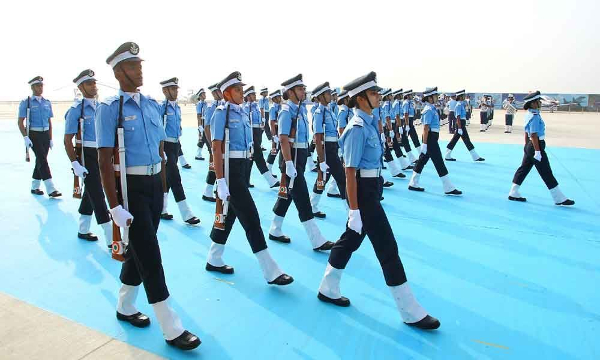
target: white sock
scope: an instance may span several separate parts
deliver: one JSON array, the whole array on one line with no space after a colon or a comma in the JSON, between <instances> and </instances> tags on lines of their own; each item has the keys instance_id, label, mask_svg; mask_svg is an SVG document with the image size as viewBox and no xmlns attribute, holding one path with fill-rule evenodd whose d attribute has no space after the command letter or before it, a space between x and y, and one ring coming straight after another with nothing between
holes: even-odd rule
<instances>
[{"instance_id":1,"label":"white sock","mask_svg":"<svg viewBox=\"0 0 600 360\"><path fill-rule=\"evenodd\" d=\"M213 185L207 183L205 188L203 196L211 198L214 197Z\"/></svg>"},{"instance_id":2,"label":"white sock","mask_svg":"<svg viewBox=\"0 0 600 360\"><path fill-rule=\"evenodd\" d=\"M555 203L555 204L559 204L567 200L567 197L563 194L558 185L552 189L550 189L550 192Z\"/></svg>"},{"instance_id":3,"label":"white sock","mask_svg":"<svg viewBox=\"0 0 600 360\"><path fill-rule=\"evenodd\" d=\"M167 212L168 201L168 197L169 193L167 192L168 193L163 193L163 205L162 214L168 213Z\"/></svg>"},{"instance_id":4,"label":"white sock","mask_svg":"<svg viewBox=\"0 0 600 360\"><path fill-rule=\"evenodd\" d=\"M56 191L57 191L53 183L52 178L48 179L43 181L46 188L48 194L50 194Z\"/></svg>"},{"instance_id":5,"label":"white sock","mask_svg":"<svg viewBox=\"0 0 600 360\"><path fill-rule=\"evenodd\" d=\"M320 284L319 291L322 294L331 299L337 299L341 298L340 284L343 271L343 269L339 269L335 268L328 262L323 278Z\"/></svg>"},{"instance_id":6,"label":"white sock","mask_svg":"<svg viewBox=\"0 0 600 360\"><path fill-rule=\"evenodd\" d=\"M312 245L313 249L316 249L323 245L327 241L322 235L319 229L316 224L314 219L310 219L302 223Z\"/></svg>"},{"instance_id":7,"label":"white sock","mask_svg":"<svg viewBox=\"0 0 600 360\"><path fill-rule=\"evenodd\" d=\"M284 218L284 217L279 216L275 214L269 231L269 234L274 236L279 237L284 235L282 231L282 226Z\"/></svg>"},{"instance_id":8,"label":"white sock","mask_svg":"<svg viewBox=\"0 0 600 360\"><path fill-rule=\"evenodd\" d=\"M108 222L100 224L101 227L104 233L105 241L107 246L112 246L112 242L113 230L112 223L113 222L109 221Z\"/></svg>"},{"instance_id":9,"label":"white sock","mask_svg":"<svg viewBox=\"0 0 600 360\"><path fill-rule=\"evenodd\" d=\"M133 286L122 284L119 292L119 296L117 306L117 310L120 314L128 316L132 315L137 313L138 311L135 306L135 302L139 291L139 286Z\"/></svg>"},{"instance_id":10,"label":"white sock","mask_svg":"<svg viewBox=\"0 0 600 360\"><path fill-rule=\"evenodd\" d=\"M186 200L185 199L177 203L178 207L183 220L186 221L194 217L193 213L188 205Z\"/></svg>"},{"instance_id":11,"label":"white sock","mask_svg":"<svg viewBox=\"0 0 600 360\"><path fill-rule=\"evenodd\" d=\"M209 251L207 261L207 263L216 267L221 267L225 265L224 261L222 260L222 256L224 252L225 247L224 245L213 242L212 241Z\"/></svg>"},{"instance_id":12,"label":"white sock","mask_svg":"<svg viewBox=\"0 0 600 360\"><path fill-rule=\"evenodd\" d=\"M421 174L420 174L415 171L413 171L413 173L409 183L409 186L414 187L420 187L419 185L419 181Z\"/></svg>"},{"instance_id":13,"label":"white sock","mask_svg":"<svg viewBox=\"0 0 600 360\"><path fill-rule=\"evenodd\" d=\"M35 190L39 189L41 184L41 180L37 179L32 179L32 181L31 190Z\"/></svg>"},{"instance_id":14,"label":"white sock","mask_svg":"<svg viewBox=\"0 0 600 360\"><path fill-rule=\"evenodd\" d=\"M448 148L447 147L446 152L445 159L451 159L452 157L452 150Z\"/></svg>"},{"instance_id":15,"label":"white sock","mask_svg":"<svg viewBox=\"0 0 600 360\"><path fill-rule=\"evenodd\" d=\"M79 221L79 228L78 232L81 234L86 234L90 233L90 229L92 216L90 215L86 215L80 214Z\"/></svg>"},{"instance_id":16,"label":"white sock","mask_svg":"<svg viewBox=\"0 0 600 360\"><path fill-rule=\"evenodd\" d=\"M260 267L263 272L263 275L267 282L273 281L280 276L284 274L275 261L271 256L267 248L256 253L255 254L259 262Z\"/></svg>"},{"instance_id":17,"label":"white sock","mask_svg":"<svg viewBox=\"0 0 600 360\"><path fill-rule=\"evenodd\" d=\"M156 316L160 325L163 335L166 340L172 340L183 334L184 330L180 319L173 309L169 305L166 298L166 300L153 304L152 305Z\"/></svg>"},{"instance_id":18,"label":"white sock","mask_svg":"<svg viewBox=\"0 0 600 360\"><path fill-rule=\"evenodd\" d=\"M180 155L178 158L178 160L182 167L183 166L188 165L188 163L185 158L184 155Z\"/></svg>"},{"instance_id":19,"label":"white sock","mask_svg":"<svg viewBox=\"0 0 600 360\"><path fill-rule=\"evenodd\" d=\"M509 193L509 196L513 197L520 198L522 197L519 191L520 185L513 183L511 187L511 189Z\"/></svg>"},{"instance_id":20,"label":"white sock","mask_svg":"<svg viewBox=\"0 0 600 360\"><path fill-rule=\"evenodd\" d=\"M417 302L407 282L398 286L389 286L390 290L395 301L402 318L405 323L415 323L423 319L428 315L424 308Z\"/></svg>"}]
</instances>

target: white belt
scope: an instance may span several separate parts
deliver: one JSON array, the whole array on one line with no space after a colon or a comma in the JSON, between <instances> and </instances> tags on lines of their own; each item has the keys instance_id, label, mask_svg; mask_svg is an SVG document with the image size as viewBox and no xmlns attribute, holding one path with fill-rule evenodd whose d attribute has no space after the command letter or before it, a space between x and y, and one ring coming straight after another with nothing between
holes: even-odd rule
<instances>
[{"instance_id":1,"label":"white belt","mask_svg":"<svg viewBox=\"0 0 600 360\"><path fill-rule=\"evenodd\" d=\"M85 141L84 139L83 144L84 147L97 148L97 143L94 141ZM82 143L81 140L76 140L77 145Z\"/></svg>"},{"instance_id":2,"label":"white belt","mask_svg":"<svg viewBox=\"0 0 600 360\"><path fill-rule=\"evenodd\" d=\"M337 136L325 136L325 141L328 142L338 142L338 140Z\"/></svg>"},{"instance_id":3,"label":"white belt","mask_svg":"<svg viewBox=\"0 0 600 360\"><path fill-rule=\"evenodd\" d=\"M252 124L252 128L261 128L261 124Z\"/></svg>"},{"instance_id":4,"label":"white belt","mask_svg":"<svg viewBox=\"0 0 600 360\"><path fill-rule=\"evenodd\" d=\"M545 136L541 136L537 138L540 140L545 140Z\"/></svg>"},{"instance_id":5,"label":"white belt","mask_svg":"<svg viewBox=\"0 0 600 360\"><path fill-rule=\"evenodd\" d=\"M49 127L30 127L29 130L31 131L40 132L44 132L49 130Z\"/></svg>"},{"instance_id":6,"label":"white belt","mask_svg":"<svg viewBox=\"0 0 600 360\"><path fill-rule=\"evenodd\" d=\"M246 159L250 158L251 152L249 151L229 151L229 158L238 159Z\"/></svg>"},{"instance_id":7,"label":"white belt","mask_svg":"<svg viewBox=\"0 0 600 360\"><path fill-rule=\"evenodd\" d=\"M304 149L308 148L308 143L293 143L293 148L299 148Z\"/></svg>"},{"instance_id":8,"label":"white belt","mask_svg":"<svg viewBox=\"0 0 600 360\"><path fill-rule=\"evenodd\" d=\"M359 169L359 174L361 178L378 178L381 174L381 169L379 168L377 169Z\"/></svg>"},{"instance_id":9,"label":"white belt","mask_svg":"<svg viewBox=\"0 0 600 360\"><path fill-rule=\"evenodd\" d=\"M135 166L127 167L126 170L126 174L131 175L151 175L158 174L161 170L161 164L160 162L153 165Z\"/></svg>"},{"instance_id":10,"label":"white belt","mask_svg":"<svg viewBox=\"0 0 600 360\"><path fill-rule=\"evenodd\" d=\"M168 137L166 137L164 141L172 143L178 143L178 138Z\"/></svg>"}]
</instances>

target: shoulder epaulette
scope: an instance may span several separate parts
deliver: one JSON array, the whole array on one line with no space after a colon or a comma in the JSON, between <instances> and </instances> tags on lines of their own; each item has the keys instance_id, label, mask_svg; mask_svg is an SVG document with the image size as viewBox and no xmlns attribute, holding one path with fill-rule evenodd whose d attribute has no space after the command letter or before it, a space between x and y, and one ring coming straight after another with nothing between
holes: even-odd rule
<instances>
[{"instance_id":1,"label":"shoulder epaulette","mask_svg":"<svg viewBox=\"0 0 600 360\"><path fill-rule=\"evenodd\" d=\"M74 103L72 104L71 108L75 109L76 108L82 103L82 100L80 99L75 99Z\"/></svg>"},{"instance_id":2,"label":"shoulder epaulette","mask_svg":"<svg viewBox=\"0 0 600 360\"><path fill-rule=\"evenodd\" d=\"M106 105L110 105L114 102L119 100L119 96L115 95L104 99L101 103Z\"/></svg>"}]
</instances>

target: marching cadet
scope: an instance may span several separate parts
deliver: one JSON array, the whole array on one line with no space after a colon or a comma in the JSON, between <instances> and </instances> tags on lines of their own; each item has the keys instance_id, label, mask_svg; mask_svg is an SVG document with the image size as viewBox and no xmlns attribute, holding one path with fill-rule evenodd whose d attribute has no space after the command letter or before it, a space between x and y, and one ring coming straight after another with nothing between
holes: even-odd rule
<instances>
[{"instance_id":1,"label":"marching cadet","mask_svg":"<svg viewBox=\"0 0 600 360\"><path fill-rule=\"evenodd\" d=\"M391 154L391 148L387 140L386 135L387 127L384 125L381 114L380 116L381 107L378 106L373 109L372 113L374 118L374 120L378 127L382 145L384 146L384 155L382 161L385 164L395 164L393 158ZM383 188L391 187L395 183L388 181L386 181L381 173L380 180L381 187L380 190L380 201L383 200ZM393 174L393 170L398 172L397 177L402 178L406 177L403 173L398 170L397 165L394 169L389 171ZM349 108L356 108L356 102L350 99L349 104ZM382 98L380 93L378 93L378 103L380 106L382 102L381 100ZM382 169L386 169L385 165L382 165Z\"/></svg>"},{"instance_id":2,"label":"marching cadet","mask_svg":"<svg viewBox=\"0 0 600 360\"><path fill-rule=\"evenodd\" d=\"M268 88L262 88L260 91L261 98L259 101L259 105L261 116L261 126L264 131L266 135L268 140L271 141L272 139L272 135L269 122L270 111L270 106L268 94Z\"/></svg>"},{"instance_id":3,"label":"marching cadet","mask_svg":"<svg viewBox=\"0 0 600 360\"><path fill-rule=\"evenodd\" d=\"M517 170L514 176L512 186L508 198L513 201L525 202L527 199L521 196L519 189L525 179L534 165L549 190L556 205L572 206L576 203L572 200L568 199L561 191L551 169L548 156L545 150L546 146L545 139L545 124L540 114L541 102L541 95L539 91L527 95L524 99L524 110L527 111L524 121L525 139L524 155L521 166Z\"/></svg>"},{"instance_id":4,"label":"marching cadet","mask_svg":"<svg viewBox=\"0 0 600 360\"><path fill-rule=\"evenodd\" d=\"M448 120L449 118L448 124L449 132L447 133L451 134L455 133L456 118L455 114L455 110L457 102L456 98L456 94L451 94L447 105L448 107Z\"/></svg>"},{"instance_id":5,"label":"marching cadet","mask_svg":"<svg viewBox=\"0 0 600 360\"><path fill-rule=\"evenodd\" d=\"M416 118L415 102L413 99L414 93L411 89L403 92L403 99L401 112L404 120L404 131L410 138L417 152L420 153L421 149L421 144L419 140L419 137L414 126L415 116ZM420 109L419 111L419 118L420 116ZM408 138L406 140L408 143ZM420 101L417 102L420 104Z\"/></svg>"},{"instance_id":6,"label":"marching cadet","mask_svg":"<svg viewBox=\"0 0 600 360\"><path fill-rule=\"evenodd\" d=\"M488 97L487 101L489 102L488 115L488 128L492 126L492 122L494 118L495 103L494 99L492 95L488 95Z\"/></svg>"},{"instance_id":7,"label":"marching cadet","mask_svg":"<svg viewBox=\"0 0 600 360\"><path fill-rule=\"evenodd\" d=\"M210 235L212 242L208 255L206 270L227 274L233 274L234 268L225 264L222 258L226 243L234 223L237 217L244 229L249 243L260 264L264 277L269 284L280 285L286 285L293 282L293 278L282 271L269 253L261 226L258 212L245 180L246 168L252 165L246 160L251 156L252 132L247 112L243 109L242 104L244 97L243 85L240 72L233 72L220 83L219 87L227 103L218 106L214 113L211 125L212 144L215 163L217 194L219 198L230 203L225 214L224 228L213 227Z\"/></svg>"},{"instance_id":8,"label":"marching cadet","mask_svg":"<svg viewBox=\"0 0 600 360\"><path fill-rule=\"evenodd\" d=\"M507 100L505 100L503 104L503 108L506 110L505 119L505 129L504 133L511 133L512 131L512 127L513 123L514 115L517 111L516 105L514 102L514 96L513 94L509 94Z\"/></svg>"},{"instance_id":9,"label":"marching cadet","mask_svg":"<svg viewBox=\"0 0 600 360\"><path fill-rule=\"evenodd\" d=\"M490 110L489 109L490 105L487 94L484 94L480 100L479 102L480 116L480 132L485 132L489 127L489 114Z\"/></svg>"},{"instance_id":10,"label":"marching cadet","mask_svg":"<svg viewBox=\"0 0 600 360\"><path fill-rule=\"evenodd\" d=\"M408 325L423 329L437 329L440 325L440 321L431 316L427 312L416 300L409 286L404 268L398 253L398 248L393 232L379 198L379 179L381 171L381 159L383 150L376 121L372 115L372 110L378 106L378 89L375 72L371 73L355 80L343 87L349 91L349 96L356 101L357 109L340 140L346 162L346 173L348 197L350 209L346 229L331 251L325 273L319 288L318 299L325 302L344 307L350 306L350 300L341 295L340 284L342 274L353 252L359 248L366 235L369 237L381 266L386 283L389 287L403 321Z\"/></svg>"},{"instance_id":11,"label":"marching cadet","mask_svg":"<svg viewBox=\"0 0 600 360\"><path fill-rule=\"evenodd\" d=\"M32 148L36 158L32 179L31 193L37 195L43 195L44 193L40 188L42 180L50 198L55 198L63 196L54 186L47 158L49 150L53 148L52 133L52 121L53 113L50 101L42 97L43 89L43 78L40 76L36 76L28 82L32 91L32 96L28 97L20 102L18 114L18 127L24 139L26 151L26 161L29 161L29 148Z\"/></svg>"},{"instance_id":12,"label":"marching cadet","mask_svg":"<svg viewBox=\"0 0 600 360\"><path fill-rule=\"evenodd\" d=\"M338 99L338 93L336 89L331 89L331 100L329 104L330 108L332 112L335 117L334 120L338 119L337 118L337 114L339 113L338 103L337 105Z\"/></svg>"},{"instance_id":13,"label":"marching cadet","mask_svg":"<svg viewBox=\"0 0 600 360\"><path fill-rule=\"evenodd\" d=\"M213 113L219 105L224 104L223 96L218 87L218 82L208 87L214 100L205 110L204 123L204 135L206 139L211 139L210 128ZM206 178L206 186L202 198L204 201L211 202L216 202L214 195L214 185L216 179L214 169L214 165L211 146L208 146L209 152L211 156L211 160L208 165L208 170Z\"/></svg>"},{"instance_id":14,"label":"marching cadet","mask_svg":"<svg viewBox=\"0 0 600 360\"><path fill-rule=\"evenodd\" d=\"M314 134L320 170L324 176L324 182L326 185L332 175L339 187L339 193L342 199L346 199L345 183L346 183L343 166L338 155L338 137L336 119L335 115L330 107L331 99L331 90L327 81L314 89L312 93L318 102L317 108L314 114L313 120ZM319 189L317 176L310 199L313 215L318 218L325 218L326 215L317 208L324 189Z\"/></svg>"},{"instance_id":15,"label":"marching cadet","mask_svg":"<svg viewBox=\"0 0 600 360\"><path fill-rule=\"evenodd\" d=\"M163 125L166 135L164 142L164 153L167 159L166 164L166 183L167 187L164 195L163 208L161 215L161 219L172 220L173 216L167 213L168 193L171 188L176 202L181 214L183 221L191 225L199 224L200 220L194 216L187 203L185 193L182 185L180 173L177 167L178 158L178 154L181 147L180 138L182 134L181 117L181 110L177 102L178 90L178 78L173 78L160 82L161 87L166 99L160 106L160 113L163 117Z\"/></svg>"},{"instance_id":16,"label":"marching cadet","mask_svg":"<svg viewBox=\"0 0 600 360\"><path fill-rule=\"evenodd\" d=\"M267 166L262 151L262 141L263 115L264 109L259 109L259 106L256 101L256 96L254 86L249 86L244 92L244 97L245 101L242 107L247 112L252 130L251 129L253 139L252 146L252 152L250 165L246 169L246 178L249 185L250 183L250 177L253 163L255 164L259 171L266 181L270 188L279 188L279 183L276 178L272 175ZM253 188L253 185L248 186Z\"/></svg>"},{"instance_id":17,"label":"marching cadet","mask_svg":"<svg viewBox=\"0 0 600 360\"><path fill-rule=\"evenodd\" d=\"M282 83L283 89L282 96L286 103L282 104L281 110L278 116L278 134L281 147L279 162L282 178L286 181L280 185L288 195L287 198L278 197L273 209L275 215L269 231L269 239L287 244L292 240L283 234L282 227L284 218L293 199L301 222L315 251L328 250L333 246L333 242L327 241L322 235L315 222L310 203L306 181L304 175L305 168L308 157L307 152L309 137L309 129L307 111L302 102L305 98L305 86L303 82L302 73Z\"/></svg>"},{"instance_id":18,"label":"marching cadet","mask_svg":"<svg viewBox=\"0 0 600 360\"><path fill-rule=\"evenodd\" d=\"M470 95L466 95L465 101L466 113L466 126L469 126L470 124L470 120L472 115L473 107L471 101Z\"/></svg>"},{"instance_id":19,"label":"marching cadet","mask_svg":"<svg viewBox=\"0 0 600 360\"><path fill-rule=\"evenodd\" d=\"M465 90L461 90L452 97L457 100L455 105L454 103L454 111L452 111L450 118L453 118L456 123L454 128L455 132L451 140L448 144L445 156L445 161L456 161L456 159L452 157L452 152L456 144L461 137L472 157L473 161L480 162L485 161L485 159L479 156L475 150L473 145L469 137L466 126L466 110L464 102Z\"/></svg>"},{"instance_id":20,"label":"marching cadet","mask_svg":"<svg viewBox=\"0 0 600 360\"><path fill-rule=\"evenodd\" d=\"M338 131L338 135L341 136L347 125L349 121L354 115L353 109L348 107L349 101L348 92L344 89L340 94L337 102L339 111L338 112L337 117Z\"/></svg>"},{"instance_id":21,"label":"marching cadet","mask_svg":"<svg viewBox=\"0 0 600 360\"><path fill-rule=\"evenodd\" d=\"M101 226L104 233L107 247L112 248L112 227L101 182L98 164L98 154L96 144L95 121L97 88L93 70L88 69L83 71L73 80L83 96L83 100L77 100L65 114L65 127L64 144L67 155L71 163L73 172L76 176L84 179L84 190L79 208L80 219L79 224L78 238L89 241L98 241L98 237L90 233L91 217L94 212L97 223ZM78 134L80 139L76 140L76 145L81 151L78 158L73 145L73 137Z\"/></svg>"},{"instance_id":22,"label":"marching cadet","mask_svg":"<svg viewBox=\"0 0 600 360\"><path fill-rule=\"evenodd\" d=\"M390 102L391 98L391 89L383 89L379 92L382 98L381 105L377 109L377 115L382 123L382 130L385 130L381 133L382 139L386 144L386 150L384 154L384 161L392 177L404 178L407 176L402 173L401 169L408 165L400 148L398 140L396 136L395 123L395 117L392 122L391 111L391 106ZM396 157L401 163L400 168L392 156L391 150L394 150Z\"/></svg>"},{"instance_id":23,"label":"marching cadet","mask_svg":"<svg viewBox=\"0 0 600 360\"><path fill-rule=\"evenodd\" d=\"M272 135L272 146L269 154L267 158L267 167L270 173L274 176L272 172L272 168L280 148L279 140L277 130L277 122L278 114L280 110L281 106L281 90L277 90L269 95L273 103L269 110L268 123L269 128Z\"/></svg>"},{"instance_id":24,"label":"marching cadet","mask_svg":"<svg viewBox=\"0 0 600 360\"><path fill-rule=\"evenodd\" d=\"M392 93L394 100L392 107L392 115L395 119L396 131L396 136L399 146L403 146L407 155L401 159L401 167L403 171L414 169L412 165L417 160L412 151L408 138L410 129L408 125L408 120L405 120L404 113L402 109L405 91L402 88ZM408 155L408 161L405 159ZM406 122L406 126L403 124Z\"/></svg>"},{"instance_id":25,"label":"marching cadet","mask_svg":"<svg viewBox=\"0 0 600 360\"><path fill-rule=\"evenodd\" d=\"M196 105L196 110L198 126L198 130L199 134L197 146L198 147L196 156L195 157L196 160L204 160L204 157L202 155L202 150L205 143L208 144L207 147L209 154L211 153L211 147L208 141L205 137L204 129L205 117L205 113L207 105L205 100L206 96L204 89L205 88L201 88L196 95L198 101Z\"/></svg>"},{"instance_id":26,"label":"marching cadet","mask_svg":"<svg viewBox=\"0 0 600 360\"><path fill-rule=\"evenodd\" d=\"M159 103L139 93L138 88L144 83L138 45L132 42L128 42L121 45L106 61L111 67L120 85L119 95L104 100L98 107L96 115L96 130L99 160L102 182L108 201L112 218L116 225L122 228L128 228L129 239L120 276L122 284L119 294L117 308L117 318L136 327L145 327L150 325L150 318L136 309L135 302L139 289L139 285L143 283L147 298L154 310L165 339L168 344L183 350L193 349L200 345L200 338L184 329L178 316L169 304L170 295L166 284L157 235L163 200L163 192L161 176L162 142L166 136L163 128ZM124 127L124 138L126 169L127 186L128 202L128 210L118 203L114 169L112 161L118 127Z\"/></svg>"},{"instance_id":27,"label":"marching cadet","mask_svg":"<svg viewBox=\"0 0 600 360\"><path fill-rule=\"evenodd\" d=\"M438 142L439 138L440 124L440 118L439 113L436 109L434 104L438 102L438 94L437 87L433 88L427 88L423 93L423 100L425 104L422 113L422 123L424 126L422 139L423 143L421 146L421 153L413 171L413 174L409 183L408 189L414 191L424 191L424 188L419 186L419 180L423 169L430 157L434 165L439 176L442 181L445 194L450 195L462 195L461 191L457 190L451 182L448 175L448 171L444 163Z\"/></svg>"}]
</instances>

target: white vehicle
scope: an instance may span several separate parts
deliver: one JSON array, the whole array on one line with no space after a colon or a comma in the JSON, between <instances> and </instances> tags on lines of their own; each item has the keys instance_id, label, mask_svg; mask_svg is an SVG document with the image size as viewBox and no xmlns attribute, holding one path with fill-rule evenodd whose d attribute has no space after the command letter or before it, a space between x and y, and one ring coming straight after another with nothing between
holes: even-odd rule
<instances>
[{"instance_id":1,"label":"white vehicle","mask_svg":"<svg viewBox=\"0 0 600 360\"><path fill-rule=\"evenodd\" d=\"M560 105L559 101L546 95L542 95L541 97L541 101L542 105L541 106L541 110L550 110L548 111L553 112L557 111L559 105Z\"/></svg>"}]
</instances>

